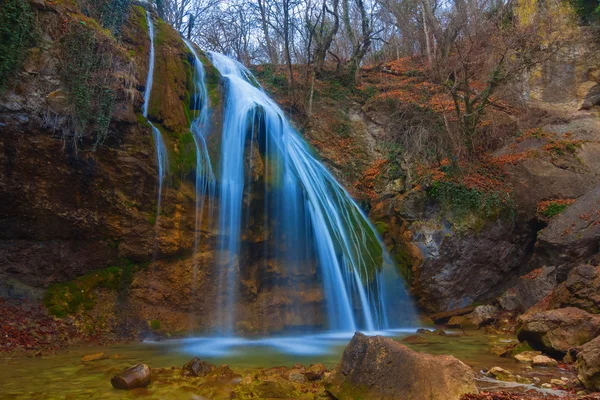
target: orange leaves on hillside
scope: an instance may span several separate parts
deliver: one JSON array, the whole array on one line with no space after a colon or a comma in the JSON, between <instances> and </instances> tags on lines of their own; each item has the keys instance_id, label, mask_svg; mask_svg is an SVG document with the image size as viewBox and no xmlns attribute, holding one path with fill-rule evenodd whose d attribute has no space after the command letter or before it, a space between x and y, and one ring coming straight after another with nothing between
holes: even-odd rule
<instances>
[{"instance_id":1,"label":"orange leaves on hillside","mask_svg":"<svg viewBox=\"0 0 600 400\"><path fill-rule=\"evenodd\" d=\"M362 191L371 199L375 199L377 195L375 191L375 182L377 178L382 172L388 161L387 159L377 159L363 172L363 176L361 181L354 182L354 186L358 188Z\"/></svg>"},{"instance_id":2,"label":"orange leaves on hillside","mask_svg":"<svg viewBox=\"0 0 600 400\"><path fill-rule=\"evenodd\" d=\"M424 60L425 59L413 57L405 57L390 62L384 65L384 70L392 72L398 74L406 74L415 71L423 72L426 68Z\"/></svg>"}]
</instances>

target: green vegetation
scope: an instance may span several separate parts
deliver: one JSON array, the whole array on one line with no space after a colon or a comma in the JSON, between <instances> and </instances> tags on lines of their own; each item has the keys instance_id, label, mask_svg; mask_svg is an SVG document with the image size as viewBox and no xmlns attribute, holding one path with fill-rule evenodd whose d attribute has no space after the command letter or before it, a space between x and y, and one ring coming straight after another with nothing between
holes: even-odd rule
<instances>
[{"instance_id":1,"label":"green vegetation","mask_svg":"<svg viewBox=\"0 0 600 400\"><path fill-rule=\"evenodd\" d=\"M546 216L547 217L552 217L557 215L563 212L568 206L568 204L562 204L555 202L551 202L546 208L542 210L542 214Z\"/></svg>"},{"instance_id":2,"label":"green vegetation","mask_svg":"<svg viewBox=\"0 0 600 400\"><path fill-rule=\"evenodd\" d=\"M92 272L77 278L72 281L51 285L46 292L44 299L44 304L52 315L63 317L81 310L89 310L95 305L96 299L95 289L102 288L118 291L121 291L127 288L133 280L133 274L145 266L132 265L128 260L124 260L121 266L112 266L102 270Z\"/></svg>"},{"instance_id":3,"label":"green vegetation","mask_svg":"<svg viewBox=\"0 0 600 400\"><path fill-rule=\"evenodd\" d=\"M378 233L381 235L385 234L388 231L389 227L387 223L380 221L379 221L375 223L375 227Z\"/></svg>"},{"instance_id":4,"label":"green vegetation","mask_svg":"<svg viewBox=\"0 0 600 400\"><path fill-rule=\"evenodd\" d=\"M277 72L274 67L270 64L265 64L257 68L253 68L253 72L257 79L264 85L271 89L283 88L287 87L287 78L285 73L281 72Z\"/></svg>"},{"instance_id":5,"label":"green vegetation","mask_svg":"<svg viewBox=\"0 0 600 400\"><path fill-rule=\"evenodd\" d=\"M575 11L580 18L582 23L587 24L600 24L600 1L596 0L570 0L571 3Z\"/></svg>"},{"instance_id":6,"label":"green vegetation","mask_svg":"<svg viewBox=\"0 0 600 400\"><path fill-rule=\"evenodd\" d=\"M181 175L185 175L195 169L196 163L196 155L193 135L189 132L181 135L177 143L178 150L174 158L174 162L175 170L179 172Z\"/></svg>"},{"instance_id":7,"label":"green vegetation","mask_svg":"<svg viewBox=\"0 0 600 400\"><path fill-rule=\"evenodd\" d=\"M158 320L150 320L149 323L149 327L153 330L159 330L161 326L161 322Z\"/></svg>"},{"instance_id":8,"label":"green vegetation","mask_svg":"<svg viewBox=\"0 0 600 400\"><path fill-rule=\"evenodd\" d=\"M73 107L75 124L74 145L76 146L86 132L92 131L95 135L93 150L99 145L103 143L107 136L115 99L115 91L108 85L111 76L112 60L111 48L113 44L111 39L82 21L70 23L68 30L62 40L62 62L60 66L63 83L67 89L69 100Z\"/></svg>"},{"instance_id":9,"label":"green vegetation","mask_svg":"<svg viewBox=\"0 0 600 400\"><path fill-rule=\"evenodd\" d=\"M498 215L501 210L512 210L513 207L512 200L508 194L497 192L483 192L473 188L468 188L462 184L446 181L436 180L433 183L427 192L430 197L439 201L447 211L451 211L454 216L461 219L470 214L474 214L484 217L493 217Z\"/></svg>"},{"instance_id":10,"label":"green vegetation","mask_svg":"<svg viewBox=\"0 0 600 400\"><path fill-rule=\"evenodd\" d=\"M36 37L34 25L34 14L27 1L19 0L4 0L0 5L0 91L4 89L11 80L15 78L22 68L29 48L34 44Z\"/></svg>"},{"instance_id":11,"label":"green vegetation","mask_svg":"<svg viewBox=\"0 0 600 400\"><path fill-rule=\"evenodd\" d=\"M120 35L122 27L127 18L130 8L131 0L78 0L79 6L82 12L86 15L99 21L103 27L111 31L112 34L116 36Z\"/></svg>"},{"instance_id":12,"label":"green vegetation","mask_svg":"<svg viewBox=\"0 0 600 400\"><path fill-rule=\"evenodd\" d=\"M394 255L395 260L398 271L408 285L412 284L413 277L412 272L413 259L405 243L400 243L395 250Z\"/></svg>"}]
</instances>

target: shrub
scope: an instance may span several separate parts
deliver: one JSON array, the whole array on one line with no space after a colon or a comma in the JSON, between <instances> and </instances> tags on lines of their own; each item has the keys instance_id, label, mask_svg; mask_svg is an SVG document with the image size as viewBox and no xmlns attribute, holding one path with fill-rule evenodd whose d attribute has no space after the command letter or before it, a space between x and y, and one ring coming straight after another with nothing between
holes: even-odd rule
<instances>
[{"instance_id":1,"label":"shrub","mask_svg":"<svg viewBox=\"0 0 600 400\"><path fill-rule=\"evenodd\" d=\"M89 310L95 305L96 299L95 289L102 288L119 291L126 289L133 279L133 274L141 268L132 264L125 260L122 266L112 266L102 270L95 271L79 277L72 281L51 285L46 292L44 298L44 304L52 315L63 317L81 310Z\"/></svg>"},{"instance_id":2,"label":"shrub","mask_svg":"<svg viewBox=\"0 0 600 400\"><path fill-rule=\"evenodd\" d=\"M16 76L21 69L25 60L28 49L34 44L36 36L34 26L34 14L27 1L19 0L4 0L0 5L0 90L4 89L9 82Z\"/></svg>"},{"instance_id":3,"label":"shrub","mask_svg":"<svg viewBox=\"0 0 600 400\"><path fill-rule=\"evenodd\" d=\"M492 217L497 215L500 211L505 209L512 210L513 208L512 200L509 195L498 192L486 192L480 191L474 188L468 188L462 184L448 181L444 181L436 180L428 190L428 195L432 198L438 200L446 209L451 211L457 218L462 218L471 213L485 217Z\"/></svg>"},{"instance_id":4,"label":"shrub","mask_svg":"<svg viewBox=\"0 0 600 400\"><path fill-rule=\"evenodd\" d=\"M111 40L82 21L70 23L68 30L62 40L63 61L61 65L62 80L67 90L70 102L73 107L74 126L73 143L76 148L83 135L90 131L95 135L93 150L106 139L109 127L115 99L115 92L109 85L112 67Z\"/></svg>"}]
</instances>

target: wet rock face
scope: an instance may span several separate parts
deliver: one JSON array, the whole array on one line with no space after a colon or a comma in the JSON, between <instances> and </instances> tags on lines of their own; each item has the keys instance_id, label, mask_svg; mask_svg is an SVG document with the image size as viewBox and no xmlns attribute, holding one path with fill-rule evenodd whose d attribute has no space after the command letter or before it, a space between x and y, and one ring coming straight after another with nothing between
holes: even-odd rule
<instances>
[{"instance_id":1,"label":"wet rock face","mask_svg":"<svg viewBox=\"0 0 600 400\"><path fill-rule=\"evenodd\" d=\"M542 351L554 357L562 357L572 348L583 345L600 335L600 315L590 314L582 310L571 307L561 309L538 312L533 311L523 315L519 319L520 327L518 333L519 340L526 341L534 348Z\"/></svg>"},{"instance_id":2,"label":"wet rock face","mask_svg":"<svg viewBox=\"0 0 600 400\"><path fill-rule=\"evenodd\" d=\"M327 390L336 398L341 400L361 398L367 400L407 399L420 400L457 400L465 393L477 393L474 378L474 374L470 368L452 356L433 356L416 352L391 339L379 336L369 337L357 332L344 351L341 362L332 372L327 381Z\"/></svg>"},{"instance_id":3,"label":"wet rock face","mask_svg":"<svg viewBox=\"0 0 600 400\"><path fill-rule=\"evenodd\" d=\"M578 378L587 389L600 391L600 336L585 345L583 347L577 356L577 363L576 363L578 374Z\"/></svg>"}]
</instances>

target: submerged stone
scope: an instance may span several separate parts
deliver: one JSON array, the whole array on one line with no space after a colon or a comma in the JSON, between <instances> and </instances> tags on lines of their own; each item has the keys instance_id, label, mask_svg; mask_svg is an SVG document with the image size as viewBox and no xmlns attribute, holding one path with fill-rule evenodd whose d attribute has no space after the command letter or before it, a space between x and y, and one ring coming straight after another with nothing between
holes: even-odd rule
<instances>
[{"instance_id":1,"label":"submerged stone","mask_svg":"<svg viewBox=\"0 0 600 400\"><path fill-rule=\"evenodd\" d=\"M94 354L86 355L81 358L81 361L84 362L88 362L107 359L110 358L104 353L96 353Z\"/></svg>"},{"instance_id":2,"label":"submerged stone","mask_svg":"<svg viewBox=\"0 0 600 400\"><path fill-rule=\"evenodd\" d=\"M511 372L500 367L492 367L486 374L487 376L495 379L500 381L511 382L515 382L518 380L517 379Z\"/></svg>"},{"instance_id":3,"label":"submerged stone","mask_svg":"<svg viewBox=\"0 0 600 400\"><path fill-rule=\"evenodd\" d=\"M188 376L203 377L210 373L215 367L211 364L203 361L196 357L195 357L183 366L182 373L184 376Z\"/></svg>"}]
</instances>

